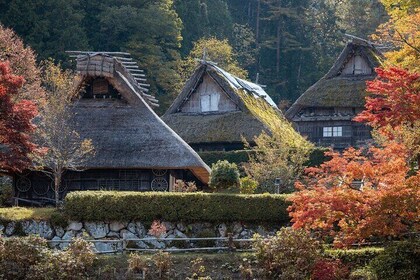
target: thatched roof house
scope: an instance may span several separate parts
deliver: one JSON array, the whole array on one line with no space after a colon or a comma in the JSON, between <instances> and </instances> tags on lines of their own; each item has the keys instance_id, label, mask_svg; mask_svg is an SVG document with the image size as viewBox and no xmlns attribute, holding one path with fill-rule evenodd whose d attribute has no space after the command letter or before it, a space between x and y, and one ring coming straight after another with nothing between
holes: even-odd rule
<instances>
[{"instance_id":1,"label":"thatched roof house","mask_svg":"<svg viewBox=\"0 0 420 280\"><path fill-rule=\"evenodd\" d=\"M81 189L151 190L169 190L175 180L194 177L203 184L207 184L210 170L193 149L159 118L150 106L158 106L156 99L147 93L147 85L145 75L127 53L103 53L79 52L72 55L77 58L77 70L80 76L80 83L82 88L79 99L74 102L75 124L77 132L85 139L91 139L95 148L95 154L83 167L87 171L66 173L63 183L67 191ZM25 177L30 181L31 189L39 196L48 196L48 185L45 179L30 175ZM17 184L17 192L35 197L34 193L20 189Z\"/></svg>"},{"instance_id":2,"label":"thatched roof house","mask_svg":"<svg viewBox=\"0 0 420 280\"><path fill-rule=\"evenodd\" d=\"M353 38L346 46L336 61L327 74L304 92L289 109L286 113L286 117L290 120L294 122L299 132L313 142L320 145L329 146L331 145L339 149L349 146L357 146L364 143L371 138L369 128L362 124L353 122L352 119L364 109L365 97L366 81L374 79L375 75L374 68L380 66L382 55L370 42L357 38Z\"/></svg>"},{"instance_id":3,"label":"thatched roof house","mask_svg":"<svg viewBox=\"0 0 420 280\"><path fill-rule=\"evenodd\" d=\"M270 107L278 121L284 121L283 117L275 104L268 94L258 85L239 78L225 71L212 62L202 60L178 96L162 118L176 132L197 151L243 149L243 136L248 142L252 142L254 137L259 135L264 131L270 133L270 127L256 111L251 109L252 104L245 99L250 98L260 101L264 106Z\"/></svg>"}]
</instances>

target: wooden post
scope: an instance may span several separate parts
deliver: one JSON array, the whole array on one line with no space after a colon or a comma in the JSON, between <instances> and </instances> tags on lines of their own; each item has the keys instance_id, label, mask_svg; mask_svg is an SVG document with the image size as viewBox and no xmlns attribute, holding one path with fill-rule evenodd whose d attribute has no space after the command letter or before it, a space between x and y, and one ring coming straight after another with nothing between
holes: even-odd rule
<instances>
[{"instance_id":1,"label":"wooden post","mask_svg":"<svg viewBox=\"0 0 420 280\"><path fill-rule=\"evenodd\" d=\"M127 242L125 238L125 234L123 234L122 245L122 253L124 254L126 253L127 243Z\"/></svg>"},{"instance_id":2,"label":"wooden post","mask_svg":"<svg viewBox=\"0 0 420 280\"><path fill-rule=\"evenodd\" d=\"M235 247L233 241L233 235L232 233L228 233L228 250L232 252L233 250L234 252L236 248Z\"/></svg>"}]
</instances>

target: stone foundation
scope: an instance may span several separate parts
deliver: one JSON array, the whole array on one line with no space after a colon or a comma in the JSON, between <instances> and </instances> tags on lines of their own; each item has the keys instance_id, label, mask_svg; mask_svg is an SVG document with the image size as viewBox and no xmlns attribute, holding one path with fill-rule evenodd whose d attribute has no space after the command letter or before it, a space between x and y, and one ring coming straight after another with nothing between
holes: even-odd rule
<instances>
[{"instance_id":1,"label":"stone foundation","mask_svg":"<svg viewBox=\"0 0 420 280\"><path fill-rule=\"evenodd\" d=\"M31 221L11 222L0 224L0 234L7 237L33 235L39 236L51 241L50 243L52 247L63 249L67 247L69 243L60 241L71 241L72 238L78 237L82 237L89 240L98 240L94 244L97 251L117 251L122 250L122 242L115 243L103 242L99 240L115 240L147 238L151 240L139 241L129 241L126 243L127 247L147 249L184 248L207 247L213 247L224 246L221 241L182 241L178 240L170 241L161 240L167 238L183 238L226 237L231 233L234 239L246 239L251 238L256 233L263 236L272 235L282 226L278 225L261 225L236 222L228 223L185 223L161 222L165 225L166 231L159 239L149 234L148 233L151 223L144 223L136 221L128 222L82 222L74 221L70 222L64 227L51 225L49 221Z\"/></svg>"}]
</instances>

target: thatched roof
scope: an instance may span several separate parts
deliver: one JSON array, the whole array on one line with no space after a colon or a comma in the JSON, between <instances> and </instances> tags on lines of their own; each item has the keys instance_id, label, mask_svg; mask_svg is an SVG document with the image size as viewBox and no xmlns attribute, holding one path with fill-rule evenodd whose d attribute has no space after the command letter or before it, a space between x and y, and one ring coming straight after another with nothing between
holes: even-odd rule
<instances>
[{"instance_id":1,"label":"thatched roof","mask_svg":"<svg viewBox=\"0 0 420 280\"><path fill-rule=\"evenodd\" d=\"M348 43L334 64L326 75L305 91L295 102L286 113L287 119L292 119L302 108L309 107L364 107L365 97L366 81L371 80L376 76L373 70L371 74L355 75L349 75L342 73L348 61L357 55L363 58L364 60L371 69L378 67L381 63L382 55L372 44L366 41L358 39L354 39Z\"/></svg>"},{"instance_id":2,"label":"thatched roof","mask_svg":"<svg viewBox=\"0 0 420 280\"><path fill-rule=\"evenodd\" d=\"M263 122L259 116L252 112L244 100L245 96L253 97L263 103L268 104L278 115L278 121L283 121L281 113L268 94L258 85L239 78L225 71L213 63L206 61L202 61L185 85L181 92L164 115L162 119L186 141L190 143L231 142L242 142L242 135L248 141L253 141L254 137L260 135L262 131L270 133L270 128ZM237 111L223 112L199 113L189 113L181 112L181 108L199 86L205 75L209 75L217 84L228 97L231 101L235 103L238 109Z\"/></svg>"},{"instance_id":3,"label":"thatched roof","mask_svg":"<svg viewBox=\"0 0 420 280\"><path fill-rule=\"evenodd\" d=\"M194 175L204 183L208 182L210 169L201 159L195 151L158 117L148 104L154 103L150 95L146 96L137 85L133 83L133 77L129 76L127 72L121 71L122 65L117 59L113 58L114 64L109 63L107 67L101 67L95 71L83 71L83 64L78 64L78 69L83 81L98 77L104 77L121 95L121 99L90 99L82 98L75 102L74 106L76 127L79 134L83 138L92 140L96 152L95 156L86 163L86 168L122 168L126 169L137 168L152 169L156 168L173 169L190 169ZM94 57L106 61L109 56L99 53ZM78 61L87 61L79 57Z\"/></svg>"}]
</instances>

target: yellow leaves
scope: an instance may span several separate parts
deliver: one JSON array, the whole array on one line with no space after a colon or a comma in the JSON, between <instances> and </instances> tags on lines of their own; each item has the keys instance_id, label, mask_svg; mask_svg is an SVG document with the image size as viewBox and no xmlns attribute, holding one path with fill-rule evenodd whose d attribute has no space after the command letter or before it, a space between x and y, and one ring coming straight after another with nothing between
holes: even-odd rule
<instances>
[{"instance_id":1,"label":"yellow leaves","mask_svg":"<svg viewBox=\"0 0 420 280\"><path fill-rule=\"evenodd\" d=\"M377 34L372 35L372 38L386 45L392 44L393 48L385 53L386 60L385 63L386 66L398 66L409 69L416 72L420 72L420 4L416 4L410 0L406 1L400 1L400 3L390 3L395 1L382 0L386 7L394 7L387 9L391 17L389 21L379 26L377 30Z\"/></svg>"},{"instance_id":2,"label":"yellow leaves","mask_svg":"<svg viewBox=\"0 0 420 280\"><path fill-rule=\"evenodd\" d=\"M233 49L230 45L227 39L219 40L213 37L208 38L202 38L195 42L193 48L187 58L183 62L183 70L184 80L186 80L193 71L197 65L197 59L202 59L204 54L207 61L211 61L216 63L219 67L236 76L240 78L246 78L248 73L238 65Z\"/></svg>"}]
</instances>

